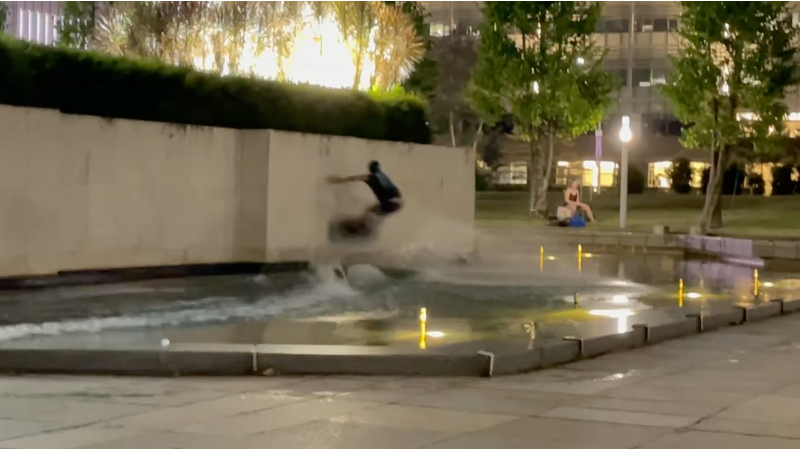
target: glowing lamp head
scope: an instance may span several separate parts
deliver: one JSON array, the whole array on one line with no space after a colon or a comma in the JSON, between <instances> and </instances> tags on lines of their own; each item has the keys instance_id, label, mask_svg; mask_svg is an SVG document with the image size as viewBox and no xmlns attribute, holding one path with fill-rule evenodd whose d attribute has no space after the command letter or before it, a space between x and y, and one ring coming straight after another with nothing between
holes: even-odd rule
<instances>
[{"instance_id":1,"label":"glowing lamp head","mask_svg":"<svg viewBox=\"0 0 800 450\"><path fill-rule=\"evenodd\" d=\"M626 143L630 141L632 137L632 133L630 127L630 116L622 116L622 125L620 129L619 136L621 142Z\"/></svg>"}]
</instances>

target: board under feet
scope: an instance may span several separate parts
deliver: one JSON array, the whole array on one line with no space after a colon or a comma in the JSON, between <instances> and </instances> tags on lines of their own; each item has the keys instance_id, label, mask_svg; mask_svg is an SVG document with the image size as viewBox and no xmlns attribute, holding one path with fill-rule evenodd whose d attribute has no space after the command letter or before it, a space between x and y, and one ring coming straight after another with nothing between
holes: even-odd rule
<instances>
[{"instance_id":1,"label":"board under feet","mask_svg":"<svg viewBox=\"0 0 800 450\"><path fill-rule=\"evenodd\" d=\"M353 218L331 222L329 230L329 240L333 242L347 242L368 241L373 239L375 232L374 228L367 222L363 219L359 218Z\"/></svg>"}]
</instances>

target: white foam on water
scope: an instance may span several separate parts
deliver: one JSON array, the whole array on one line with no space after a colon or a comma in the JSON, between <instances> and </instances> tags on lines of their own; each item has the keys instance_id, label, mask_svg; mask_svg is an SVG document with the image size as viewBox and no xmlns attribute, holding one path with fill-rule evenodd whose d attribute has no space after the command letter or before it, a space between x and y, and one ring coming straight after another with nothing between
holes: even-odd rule
<instances>
[{"instance_id":1,"label":"white foam on water","mask_svg":"<svg viewBox=\"0 0 800 450\"><path fill-rule=\"evenodd\" d=\"M243 304L236 297L212 297L201 299L196 303L187 303L187 308L173 311L150 312L137 315L80 319L36 324L28 323L0 327L0 342L33 336L58 335L72 333L97 333L107 330L119 330L141 328L147 328L239 320L256 320L292 311L305 309L317 304L356 297L358 293L340 280L334 279L323 279L319 284L280 295L267 296L249 304Z\"/></svg>"},{"instance_id":2,"label":"white foam on water","mask_svg":"<svg viewBox=\"0 0 800 450\"><path fill-rule=\"evenodd\" d=\"M384 273L374 266L369 264L356 264L347 268L347 277L349 282L357 286L366 286L379 283L386 281L387 277Z\"/></svg>"}]
</instances>

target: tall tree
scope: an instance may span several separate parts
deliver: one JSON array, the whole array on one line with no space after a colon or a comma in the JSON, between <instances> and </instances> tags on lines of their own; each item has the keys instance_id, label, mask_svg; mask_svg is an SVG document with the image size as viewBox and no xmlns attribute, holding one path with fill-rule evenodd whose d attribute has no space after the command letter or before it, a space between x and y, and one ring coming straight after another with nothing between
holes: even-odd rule
<instances>
[{"instance_id":1,"label":"tall tree","mask_svg":"<svg viewBox=\"0 0 800 450\"><path fill-rule=\"evenodd\" d=\"M787 111L784 100L787 90L799 81L795 62L797 30L791 23L791 15L786 2L713 2L682 2L681 26L679 32L683 41L679 55L673 59L673 70L663 91L673 102L677 116L682 122L691 125L683 129L682 144L689 148L708 148L712 155L712 168L700 223L703 232L722 225L721 201L724 173L730 164L733 153L744 149L752 153L771 153L779 149L784 127L784 118Z\"/></svg>"},{"instance_id":2,"label":"tall tree","mask_svg":"<svg viewBox=\"0 0 800 450\"><path fill-rule=\"evenodd\" d=\"M467 97L467 87L473 70L477 62L477 50L478 40L475 36L450 34L433 40L431 56L436 63L437 69L436 87L433 95L429 102L429 118L438 135L449 134L452 146L473 145L478 129L481 125L475 114L472 110Z\"/></svg>"},{"instance_id":3,"label":"tall tree","mask_svg":"<svg viewBox=\"0 0 800 450\"><path fill-rule=\"evenodd\" d=\"M402 11L410 18L417 36L421 39L422 45L424 52L422 57L415 63L413 70L409 76L403 83L403 87L406 91L414 93L424 98L430 99L435 94L437 71L437 66L432 56L432 40L426 24L425 19L428 15L420 2L411 1L397 2L387 1L386 4L390 6L394 6L399 3Z\"/></svg>"},{"instance_id":4,"label":"tall tree","mask_svg":"<svg viewBox=\"0 0 800 450\"><path fill-rule=\"evenodd\" d=\"M543 2L486 2L483 8L484 22L482 26L477 65L472 78L471 97L473 105L486 121L496 122L502 115L508 113L513 117L515 133L528 142L530 151L528 175L530 194L529 210L531 215L547 213L546 195L553 163L554 140L572 138L591 130L604 118L613 102L611 94L615 87L614 78L601 67L604 53L594 45L593 36L600 9L600 3L585 2L547 1ZM547 149L541 148L546 141Z\"/></svg>"}]
</instances>

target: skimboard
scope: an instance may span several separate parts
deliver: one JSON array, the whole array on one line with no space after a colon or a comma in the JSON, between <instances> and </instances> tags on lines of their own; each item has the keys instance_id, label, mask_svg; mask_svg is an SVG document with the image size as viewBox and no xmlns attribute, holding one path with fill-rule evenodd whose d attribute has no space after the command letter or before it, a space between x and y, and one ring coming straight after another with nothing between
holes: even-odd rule
<instances>
[{"instance_id":1,"label":"skimboard","mask_svg":"<svg viewBox=\"0 0 800 450\"><path fill-rule=\"evenodd\" d=\"M345 219L335 220L330 223L329 232L329 240L332 242L360 242L371 241L375 236L375 229L373 225L361 218L349 218Z\"/></svg>"}]
</instances>

